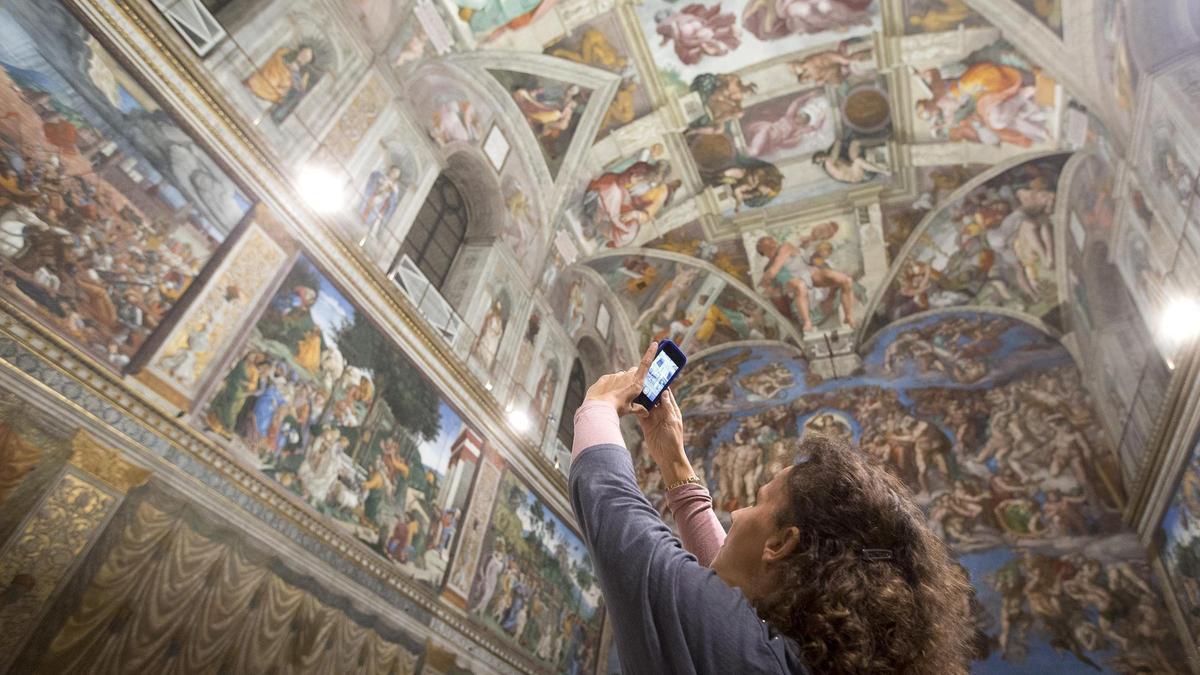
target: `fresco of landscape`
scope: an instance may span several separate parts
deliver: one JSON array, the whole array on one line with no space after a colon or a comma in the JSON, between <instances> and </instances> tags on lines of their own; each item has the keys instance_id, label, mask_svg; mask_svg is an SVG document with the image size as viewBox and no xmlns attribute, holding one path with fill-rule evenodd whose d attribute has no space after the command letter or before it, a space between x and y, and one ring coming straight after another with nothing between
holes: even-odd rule
<instances>
[{"instance_id":1,"label":"fresco of landscape","mask_svg":"<svg viewBox=\"0 0 1200 675\"><path fill-rule=\"evenodd\" d=\"M583 542L551 509L511 472L506 472L501 482L470 594L469 607L472 614L556 672L569 673L592 673L600 645L603 605L590 560Z\"/></svg>"},{"instance_id":2,"label":"fresco of landscape","mask_svg":"<svg viewBox=\"0 0 1200 675\"><path fill-rule=\"evenodd\" d=\"M458 453L464 445L480 443L458 415L412 363L308 259L301 256L258 320L247 343L201 414L207 429L227 439L262 469L342 529L365 542L413 578L435 587L442 583L463 512L477 453Z\"/></svg>"}]
</instances>

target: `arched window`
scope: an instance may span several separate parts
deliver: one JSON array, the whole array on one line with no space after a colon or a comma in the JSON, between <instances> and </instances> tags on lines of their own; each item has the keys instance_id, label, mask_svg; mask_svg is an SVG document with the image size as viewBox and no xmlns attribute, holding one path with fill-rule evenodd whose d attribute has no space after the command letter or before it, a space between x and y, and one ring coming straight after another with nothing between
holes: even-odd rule
<instances>
[{"instance_id":1,"label":"arched window","mask_svg":"<svg viewBox=\"0 0 1200 675\"><path fill-rule=\"evenodd\" d=\"M574 429L573 424L574 413L582 403L586 394L587 385L581 361L576 359L571 369L559 422L558 433L559 440L568 448L572 447Z\"/></svg>"},{"instance_id":2,"label":"arched window","mask_svg":"<svg viewBox=\"0 0 1200 675\"><path fill-rule=\"evenodd\" d=\"M451 180L443 175L437 179L403 243L401 252L407 255L436 289L442 290L456 256L465 239L468 225L468 214L466 205L459 190Z\"/></svg>"}]
</instances>

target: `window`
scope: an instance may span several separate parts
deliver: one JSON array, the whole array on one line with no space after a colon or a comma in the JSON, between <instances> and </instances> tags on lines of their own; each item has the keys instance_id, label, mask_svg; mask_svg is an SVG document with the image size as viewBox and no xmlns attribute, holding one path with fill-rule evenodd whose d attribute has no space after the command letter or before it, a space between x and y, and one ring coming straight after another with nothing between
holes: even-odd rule
<instances>
[{"instance_id":1,"label":"window","mask_svg":"<svg viewBox=\"0 0 1200 675\"><path fill-rule=\"evenodd\" d=\"M434 184L426 201L416 218L403 244L401 252L409 257L432 285L442 291L453 262L466 237L468 222L466 205L459 191L452 181L441 175Z\"/></svg>"},{"instance_id":2,"label":"window","mask_svg":"<svg viewBox=\"0 0 1200 675\"><path fill-rule=\"evenodd\" d=\"M558 430L558 439L568 448L572 447L573 437L573 422L574 414L585 398L587 386L585 377L580 360L576 359L572 367L567 386L563 407L561 411Z\"/></svg>"}]
</instances>

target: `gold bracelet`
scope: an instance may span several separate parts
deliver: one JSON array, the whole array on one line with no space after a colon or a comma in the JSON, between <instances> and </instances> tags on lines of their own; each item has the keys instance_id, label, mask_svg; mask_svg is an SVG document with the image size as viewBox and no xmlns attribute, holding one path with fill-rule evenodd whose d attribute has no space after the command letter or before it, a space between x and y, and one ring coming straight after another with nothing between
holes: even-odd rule
<instances>
[{"instance_id":1,"label":"gold bracelet","mask_svg":"<svg viewBox=\"0 0 1200 675\"><path fill-rule=\"evenodd\" d=\"M673 483L667 486L667 490L669 491L690 483L703 487L703 484L699 477L694 474L687 478Z\"/></svg>"}]
</instances>

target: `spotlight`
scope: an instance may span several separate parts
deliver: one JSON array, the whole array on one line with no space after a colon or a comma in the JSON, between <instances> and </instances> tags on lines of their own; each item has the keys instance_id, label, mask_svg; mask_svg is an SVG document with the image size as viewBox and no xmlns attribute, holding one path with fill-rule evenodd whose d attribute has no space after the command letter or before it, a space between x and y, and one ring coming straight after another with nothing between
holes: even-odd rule
<instances>
[{"instance_id":1,"label":"spotlight","mask_svg":"<svg viewBox=\"0 0 1200 675\"><path fill-rule=\"evenodd\" d=\"M1161 314L1159 328L1163 336L1173 345L1177 345L1192 339L1200 334L1200 303L1191 298L1176 298L1170 302Z\"/></svg>"},{"instance_id":2,"label":"spotlight","mask_svg":"<svg viewBox=\"0 0 1200 675\"><path fill-rule=\"evenodd\" d=\"M508 415L509 421L518 432L526 432L530 427L530 420L526 413L522 410L518 410L514 409L509 411Z\"/></svg>"},{"instance_id":3,"label":"spotlight","mask_svg":"<svg viewBox=\"0 0 1200 675\"><path fill-rule=\"evenodd\" d=\"M489 392L493 390L494 386L492 382L488 380L484 385L485 390Z\"/></svg>"},{"instance_id":4,"label":"spotlight","mask_svg":"<svg viewBox=\"0 0 1200 675\"><path fill-rule=\"evenodd\" d=\"M336 175L328 170L318 166L308 165L301 169L296 182L296 186L301 196L309 206L319 213L328 214L341 210L345 202L344 186L342 180Z\"/></svg>"}]
</instances>

